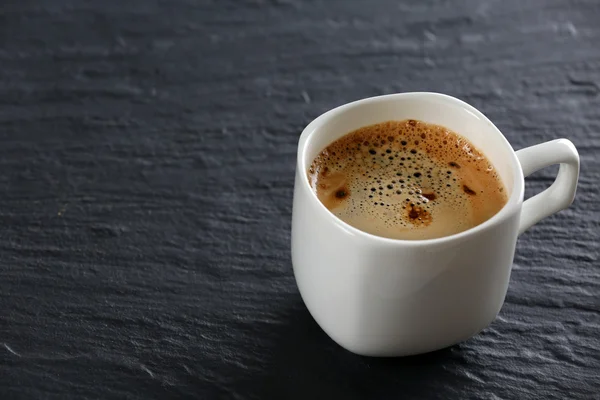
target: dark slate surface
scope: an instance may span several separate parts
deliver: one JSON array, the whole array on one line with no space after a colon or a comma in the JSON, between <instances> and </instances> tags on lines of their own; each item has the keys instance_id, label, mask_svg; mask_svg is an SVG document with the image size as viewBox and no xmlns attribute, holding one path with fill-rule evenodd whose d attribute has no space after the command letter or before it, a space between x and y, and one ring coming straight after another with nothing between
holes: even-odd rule
<instances>
[{"instance_id":1,"label":"dark slate surface","mask_svg":"<svg viewBox=\"0 0 600 400\"><path fill-rule=\"evenodd\" d=\"M427 2L258 0L235 1L108 1L5 1L0 6L0 399L165 398L230 399L356 399L360 398L481 399L600 398L600 210L600 4L596 1L431 1ZM492 326L468 342L432 354L402 359L371 359L351 355L326 338L303 306L292 276L289 240L293 175L298 134L310 120L334 106L371 95L428 89L458 96L486 112L517 149L561 136L572 138L582 156L580 189L573 207L540 223L520 238L506 304ZM550 184L557 168L548 168L527 181L528 196Z\"/></svg>"}]
</instances>

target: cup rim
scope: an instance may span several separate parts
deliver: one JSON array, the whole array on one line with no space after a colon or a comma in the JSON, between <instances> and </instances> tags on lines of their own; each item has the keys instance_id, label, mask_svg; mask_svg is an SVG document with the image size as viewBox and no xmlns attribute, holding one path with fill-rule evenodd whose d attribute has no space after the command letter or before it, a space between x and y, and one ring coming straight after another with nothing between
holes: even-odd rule
<instances>
[{"instance_id":1,"label":"cup rim","mask_svg":"<svg viewBox=\"0 0 600 400\"><path fill-rule=\"evenodd\" d=\"M515 152L506 138L496 126L480 111L464 101L449 95L433 92L405 92L371 97L358 100L336 107L320 115L307 125L300 135L297 154L297 169L300 174L302 183L309 192L310 201L323 211L339 227L353 235L366 239L375 240L392 245L400 244L413 246L442 244L448 242L467 238L498 225L519 211L523 201L524 191L524 177L523 172ZM511 195L505 205L492 217L480 224L461 232L439 238L414 240L387 238L363 231L343 221L324 206L310 186L308 178L303 171L307 171L306 150L311 139L317 134L318 128L331 118L341 113L369 104L383 102L400 98L415 98L424 96L436 98L444 101L453 103L463 108L489 124L493 132L500 137L503 144L509 151L513 175L513 189Z\"/></svg>"}]
</instances>

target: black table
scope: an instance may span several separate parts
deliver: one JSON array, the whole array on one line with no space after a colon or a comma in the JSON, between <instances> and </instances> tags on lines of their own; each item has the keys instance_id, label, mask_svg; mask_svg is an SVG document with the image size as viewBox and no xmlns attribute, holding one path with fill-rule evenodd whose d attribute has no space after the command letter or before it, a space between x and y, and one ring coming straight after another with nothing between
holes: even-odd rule
<instances>
[{"instance_id":1,"label":"black table","mask_svg":"<svg viewBox=\"0 0 600 400\"><path fill-rule=\"evenodd\" d=\"M238 1L108 1L7 1L0 5L0 399L165 398L234 399L430 399L585 399L600 398L600 206L600 4L596 1L481 1L449 2L252 0ZM293 277L289 252L291 205L297 139L303 127L322 112L355 99L381 94L419 90L438 91L462 98L487 113L517 149L559 137L570 137L580 150L582 166L578 196L572 207L536 225L520 238L506 303L494 324L466 343L426 355L399 359L376 359L354 356L334 344L313 321L301 301ZM550 185L557 170L549 167L527 180L528 197Z\"/></svg>"}]
</instances>

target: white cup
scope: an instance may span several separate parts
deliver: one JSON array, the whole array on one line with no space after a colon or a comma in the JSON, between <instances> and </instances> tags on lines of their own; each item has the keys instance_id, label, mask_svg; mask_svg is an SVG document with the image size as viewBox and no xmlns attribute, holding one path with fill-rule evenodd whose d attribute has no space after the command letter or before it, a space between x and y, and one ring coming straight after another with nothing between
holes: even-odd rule
<instances>
[{"instance_id":1,"label":"white cup","mask_svg":"<svg viewBox=\"0 0 600 400\"><path fill-rule=\"evenodd\" d=\"M303 300L316 322L338 344L356 354L372 356L403 356L427 352L446 347L471 337L489 325L501 309L507 290L518 235L542 219L569 206L574 199L579 172L579 156L572 143L565 139L554 140L515 152L497 127L477 109L456 98L436 93L403 93L370 98L343 105L318 117L305 128L299 140L292 218L292 258L295 277ZM376 236L357 229L339 219L321 203L309 185L307 169L316 155L329 144L357 128L389 120L415 119L444 126L465 137L486 155L495 167L506 187L509 197L505 206L489 220L466 231L440 238L427 240L396 240ZM524 177L551 164L561 164L555 182L544 191L524 202Z\"/></svg>"}]
</instances>

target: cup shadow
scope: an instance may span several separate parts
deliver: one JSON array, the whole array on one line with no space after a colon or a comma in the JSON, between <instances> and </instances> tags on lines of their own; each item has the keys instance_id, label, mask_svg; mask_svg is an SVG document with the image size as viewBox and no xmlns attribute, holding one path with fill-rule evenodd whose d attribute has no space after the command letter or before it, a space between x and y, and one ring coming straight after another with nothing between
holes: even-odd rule
<instances>
[{"instance_id":1,"label":"cup shadow","mask_svg":"<svg viewBox=\"0 0 600 400\"><path fill-rule=\"evenodd\" d=\"M332 341L319 327L301 301L298 297L286 305L286 312L282 314L281 329L270 334L271 344L261 376L254 376L251 382L246 382L248 396L259 398L314 399L327 398L355 399L389 397L428 399L448 398L449 392L468 385L457 371L463 370L466 361L459 345L422 355L396 358L379 358L359 356L349 352Z\"/></svg>"}]
</instances>

